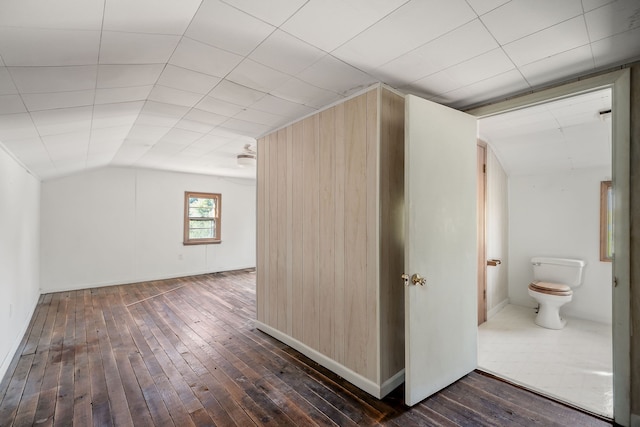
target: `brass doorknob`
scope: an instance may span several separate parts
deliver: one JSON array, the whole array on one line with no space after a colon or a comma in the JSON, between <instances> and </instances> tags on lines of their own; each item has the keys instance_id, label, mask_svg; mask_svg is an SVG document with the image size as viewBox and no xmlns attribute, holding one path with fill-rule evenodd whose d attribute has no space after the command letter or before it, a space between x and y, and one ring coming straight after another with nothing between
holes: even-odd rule
<instances>
[{"instance_id":1,"label":"brass doorknob","mask_svg":"<svg viewBox=\"0 0 640 427\"><path fill-rule=\"evenodd\" d=\"M411 276L411 281L413 285L415 285L419 284L423 287L426 283L426 278L422 277L418 274L413 274L415 275ZM404 273L400 276L403 280L405 285L409 285L409 282L410 278L408 274Z\"/></svg>"},{"instance_id":2,"label":"brass doorknob","mask_svg":"<svg viewBox=\"0 0 640 427\"><path fill-rule=\"evenodd\" d=\"M422 277L418 274L417 273L412 276L411 280L414 285L421 284L419 285L424 286L426 283L426 278Z\"/></svg>"}]
</instances>

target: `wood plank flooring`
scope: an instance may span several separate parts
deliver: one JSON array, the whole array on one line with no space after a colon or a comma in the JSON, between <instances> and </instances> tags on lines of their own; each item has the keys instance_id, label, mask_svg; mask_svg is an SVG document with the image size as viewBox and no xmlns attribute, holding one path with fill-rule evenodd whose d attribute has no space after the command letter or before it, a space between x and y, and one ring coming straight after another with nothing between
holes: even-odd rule
<instances>
[{"instance_id":1,"label":"wood plank flooring","mask_svg":"<svg viewBox=\"0 0 640 427\"><path fill-rule=\"evenodd\" d=\"M221 426L240 425L353 426L360 425L419 426L607 426L606 422L479 373L474 372L411 409L403 405L402 386L382 401L373 398L294 350L255 329L255 274L249 270L42 295L26 334L7 374L0 385L0 426Z\"/></svg>"}]
</instances>

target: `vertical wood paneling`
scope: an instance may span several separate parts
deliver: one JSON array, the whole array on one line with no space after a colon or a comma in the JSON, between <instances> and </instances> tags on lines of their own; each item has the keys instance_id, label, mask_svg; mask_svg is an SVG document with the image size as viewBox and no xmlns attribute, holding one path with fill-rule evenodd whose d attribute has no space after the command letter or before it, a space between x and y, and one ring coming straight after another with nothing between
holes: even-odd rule
<instances>
[{"instance_id":1,"label":"vertical wood paneling","mask_svg":"<svg viewBox=\"0 0 640 427\"><path fill-rule=\"evenodd\" d=\"M319 168L318 150L319 136L319 116L315 115L303 120L304 155L303 160L304 169L303 246L304 255L303 260L303 334L304 342L312 348L317 350L319 346L319 263Z\"/></svg>"},{"instance_id":2,"label":"vertical wood paneling","mask_svg":"<svg viewBox=\"0 0 640 427\"><path fill-rule=\"evenodd\" d=\"M334 275L334 322L335 326L333 341L333 358L338 362L344 364L345 342L344 301L345 289L345 247L344 228L345 206L345 119L344 103L334 106L335 112L335 140L334 144L335 160L334 221L334 248L335 252Z\"/></svg>"},{"instance_id":3,"label":"vertical wood paneling","mask_svg":"<svg viewBox=\"0 0 640 427\"><path fill-rule=\"evenodd\" d=\"M378 148L379 135L378 116L378 99L380 91L369 91L366 95L366 181L367 188L366 199L366 279L365 302L367 309L366 325L368 325L366 339L366 374L368 378L372 378L377 382L379 378L378 363L379 352L378 347L378 338L380 327L378 316L379 288L379 242L380 238L378 224L379 201L378 162L379 157Z\"/></svg>"},{"instance_id":4,"label":"vertical wood paneling","mask_svg":"<svg viewBox=\"0 0 640 427\"><path fill-rule=\"evenodd\" d=\"M381 93L380 136L380 234L380 348L381 382L385 381L404 368L404 287L400 278L404 268L404 244L403 240L404 196L404 98L384 88Z\"/></svg>"},{"instance_id":5,"label":"vertical wood paneling","mask_svg":"<svg viewBox=\"0 0 640 427\"><path fill-rule=\"evenodd\" d=\"M264 171L265 147L265 138L262 138L257 141L257 184L256 207L256 228L257 232L256 241L256 299L257 303L256 310L257 319L262 322L265 322L264 311L264 283L265 279L264 260L265 253L264 246L265 240L263 231L265 227L264 201L265 193L264 187L265 185Z\"/></svg>"},{"instance_id":6,"label":"vertical wood paneling","mask_svg":"<svg viewBox=\"0 0 640 427\"><path fill-rule=\"evenodd\" d=\"M296 123L265 138L264 145L269 146L259 178L265 181L260 187L263 210L262 233L264 242L258 245L264 253L257 256L264 262L264 301L265 323L287 334L373 382L380 383L403 368L403 348L393 348L403 345L402 307L398 305L404 292L402 286L391 288L389 278L401 274L403 259L397 245L402 242L403 129L404 105L402 97L395 95L386 98L386 111L381 110L381 89L377 88ZM386 125L381 115L393 114Z\"/></svg>"},{"instance_id":7,"label":"vertical wood paneling","mask_svg":"<svg viewBox=\"0 0 640 427\"><path fill-rule=\"evenodd\" d=\"M367 190L366 167L366 96L361 96L350 100L345 103L345 236L345 251L347 258L345 273L345 341L349 347L345 354L345 365L358 372L365 373L367 365L367 321L366 290L367 270L366 266L367 256L366 244L367 240L367 217L366 194Z\"/></svg>"},{"instance_id":8,"label":"vertical wood paneling","mask_svg":"<svg viewBox=\"0 0 640 427\"><path fill-rule=\"evenodd\" d=\"M278 199L277 205L278 217L277 268L277 325L279 330L286 330L289 314L290 316L290 304L288 300L288 296L286 274L286 254L287 250L286 231L288 221L287 212L287 179L286 175L287 157L287 149L286 130L282 129L277 132L277 160L278 164L277 175Z\"/></svg>"},{"instance_id":9,"label":"vertical wood paneling","mask_svg":"<svg viewBox=\"0 0 640 427\"><path fill-rule=\"evenodd\" d=\"M263 235L264 235L264 254L262 258L264 274L263 289L264 300L262 301L264 322L271 324L269 304L270 302L270 294L271 272L269 255L270 251L271 210L270 207L272 195L270 188L270 161L271 157L270 152L271 148L269 135L263 139L264 157L264 209L264 215L265 217Z\"/></svg>"},{"instance_id":10,"label":"vertical wood paneling","mask_svg":"<svg viewBox=\"0 0 640 427\"><path fill-rule=\"evenodd\" d=\"M304 169L304 153L303 124L301 121L291 125L293 138L292 149L292 153L294 161L292 167L293 172L292 183L293 198L292 203L292 209L293 213L292 222L292 242L293 246L292 263L292 278L294 286L292 292L292 315L293 319L292 332L292 337L303 342L303 289L304 285L303 262L303 235L304 213L304 195L305 193L303 175Z\"/></svg>"},{"instance_id":11,"label":"vertical wood paneling","mask_svg":"<svg viewBox=\"0 0 640 427\"><path fill-rule=\"evenodd\" d=\"M277 325L278 317L278 243L279 238L278 201L278 156L277 133L273 133L268 136L270 173L269 176L269 190L270 194L269 201L270 219L269 226L270 230L269 245L268 244L269 252L269 320L270 324Z\"/></svg>"},{"instance_id":12,"label":"vertical wood paneling","mask_svg":"<svg viewBox=\"0 0 640 427\"><path fill-rule=\"evenodd\" d=\"M286 228L286 260L286 292L288 304L286 308L288 312L286 327L287 334L291 335L293 326L293 308L294 304L293 297L293 222L293 126L286 127L286 148L287 152L286 171L286 210L287 219Z\"/></svg>"},{"instance_id":13,"label":"vertical wood paneling","mask_svg":"<svg viewBox=\"0 0 640 427\"><path fill-rule=\"evenodd\" d=\"M334 143L335 135L335 108L330 108L320 113L319 170L319 208L320 216L319 220L320 238L319 246L320 274L319 310L320 322L319 351L326 355L332 356L333 340L336 326L333 309L335 291L334 282L335 260L334 203L335 147Z\"/></svg>"}]
</instances>

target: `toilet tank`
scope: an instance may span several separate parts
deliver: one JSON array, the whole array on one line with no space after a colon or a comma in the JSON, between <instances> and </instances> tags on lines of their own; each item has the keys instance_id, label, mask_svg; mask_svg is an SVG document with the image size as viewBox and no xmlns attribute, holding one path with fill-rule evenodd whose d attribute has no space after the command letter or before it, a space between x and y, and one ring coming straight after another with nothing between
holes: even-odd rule
<instances>
[{"instance_id":1,"label":"toilet tank","mask_svg":"<svg viewBox=\"0 0 640 427\"><path fill-rule=\"evenodd\" d=\"M565 284L572 288L580 286L583 279L583 271L586 264L585 261L577 259L541 257L533 257L531 260L533 267L534 280L541 281Z\"/></svg>"}]
</instances>

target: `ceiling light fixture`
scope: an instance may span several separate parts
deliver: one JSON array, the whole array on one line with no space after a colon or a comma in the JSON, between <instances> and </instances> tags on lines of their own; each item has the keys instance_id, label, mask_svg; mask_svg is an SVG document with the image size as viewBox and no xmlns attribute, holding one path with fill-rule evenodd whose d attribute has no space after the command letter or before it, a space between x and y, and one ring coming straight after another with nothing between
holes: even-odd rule
<instances>
[{"instance_id":1,"label":"ceiling light fixture","mask_svg":"<svg viewBox=\"0 0 640 427\"><path fill-rule=\"evenodd\" d=\"M254 148L249 143L244 146L243 152L237 155L237 162L238 166L243 167L255 167L257 162L257 154Z\"/></svg>"}]
</instances>

